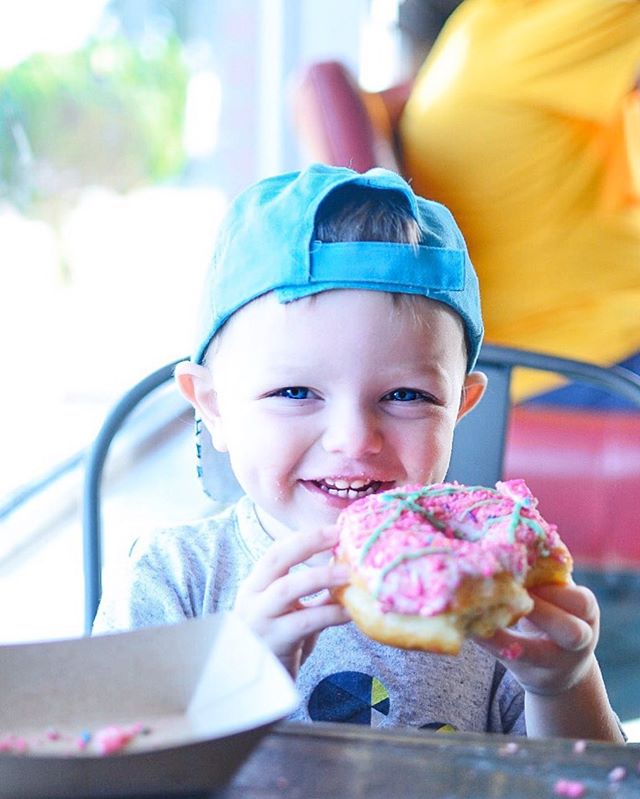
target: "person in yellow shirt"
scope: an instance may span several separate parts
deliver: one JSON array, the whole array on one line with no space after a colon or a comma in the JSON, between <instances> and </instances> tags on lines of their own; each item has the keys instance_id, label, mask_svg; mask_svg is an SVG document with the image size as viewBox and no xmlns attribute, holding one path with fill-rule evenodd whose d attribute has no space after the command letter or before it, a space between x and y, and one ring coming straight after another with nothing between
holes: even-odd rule
<instances>
[{"instance_id":1,"label":"person in yellow shirt","mask_svg":"<svg viewBox=\"0 0 640 799\"><path fill-rule=\"evenodd\" d=\"M480 277L488 341L582 359L605 365L621 362L640 373L640 95L635 84L640 70L640 0L465 0L449 18L419 72L399 124L404 170L417 192L440 201L452 209L461 226ZM530 397L551 388L550 378L527 373L515 384L516 400ZM546 395L578 404L588 402L570 387Z\"/></svg>"}]
</instances>

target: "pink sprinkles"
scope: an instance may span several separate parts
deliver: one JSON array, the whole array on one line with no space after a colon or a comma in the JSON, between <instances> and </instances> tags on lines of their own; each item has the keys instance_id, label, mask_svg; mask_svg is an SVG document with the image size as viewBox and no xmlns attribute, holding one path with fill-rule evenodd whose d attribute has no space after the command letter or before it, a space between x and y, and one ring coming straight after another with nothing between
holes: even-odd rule
<instances>
[{"instance_id":1,"label":"pink sprinkles","mask_svg":"<svg viewBox=\"0 0 640 799\"><path fill-rule=\"evenodd\" d=\"M115 725L111 725L101 729L96 732L93 739L97 753L102 756L113 754L122 750L142 731L142 724L138 724L127 727L122 727Z\"/></svg>"},{"instance_id":2,"label":"pink sprinkles","mask_svg":"<svg viewBox=\"0 0 640 799\"><path fill-rule=\"evenodd\" d=\"M581 797L585 795L586 790L584 784L579 781L563 779L559 779L554 786L554 793L559 796L570 797Z\"/></svg>"},{"instance_id":3,"label":"pink sprinkles","mask_svg":"<svg viewBox=\"0 0 640 799\"><path fill-rule=\"evenodd\" d=\"M151 729L140 722L128 725L109 725L92 732L85 729L75 736L64 735L59 731L53 728L47 729L43 735L30 742L27 738L12 734L0 736L0 753L26 754L48 742L53 748L59 745L68 748L70 744L76 751L96 754L100 756L107 756L121 751L127 747L137 736L150 734Z\"/></svg>"},{"instance_id":4,"label":"pink sprinkles","mask_svg":"<svg viewBox=\"0 0 640 799\"><path fill-rule=\"evenodd\" d=\"M511 573L520 584L538 557L552 557L570 566L570 558L553 525L546 523L536 508L537 502L523 480L511 480L497 483L495 488L446 483L423 486L410 485L367 496L353 502L337 519L342 536L334 551L338 557L358 565L360 575L384 612L433 616L447 609L461 582L466 578L490 578L499 573Z\"/></svg>"},{"instance_id":5,"label":"pink sprinkles","mask_svg":"<svg viewBox=\"0 0 640 799\"><path fill-rule=\"evenodd\" d=\"M502 658L511 661L518 659L522 654L524 650L522 645L518 642L514 642L500 650L499 655Z\"/></svg>"},{"instance_id":6,"label":"pink sprinkles","mask_svg":"<svg viewBox=\"0 0 640 799\"><path fill-rule=\"evenodd\" d=\"M19 754L25 753L28 749L28 743L24 737L13 735L7 735L0 738L0 752Z\"/></svg>"}]
</instances>

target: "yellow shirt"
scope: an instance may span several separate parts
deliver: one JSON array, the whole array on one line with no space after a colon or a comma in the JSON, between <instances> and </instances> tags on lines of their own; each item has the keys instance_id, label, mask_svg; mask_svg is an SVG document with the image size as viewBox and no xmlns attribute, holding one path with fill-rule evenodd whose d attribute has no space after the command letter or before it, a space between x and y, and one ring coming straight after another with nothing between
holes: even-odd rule
<instances>
[{"instance_id":1,"label":"yellow shirt","mask_svg":"<svg viewBox=\"0 0 640 799\"><path fill-rule=\"evenodd\" d=\"M640 0L466 0L450 19L418 75L400 124L405 169L417 192L449 205L461 226L480 278L487 340L601 363L612 364L640 349L640 99L634 85L640 73ZM525 375L515 391L519 398L550 386L543 376Z\"/></svg>"}]
</instances>

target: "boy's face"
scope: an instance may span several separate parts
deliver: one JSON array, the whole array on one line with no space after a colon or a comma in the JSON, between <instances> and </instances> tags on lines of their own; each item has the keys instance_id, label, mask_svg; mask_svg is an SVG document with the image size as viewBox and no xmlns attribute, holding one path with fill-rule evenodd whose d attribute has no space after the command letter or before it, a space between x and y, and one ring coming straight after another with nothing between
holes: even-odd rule
<instances>
[{"instance_id":1,"label":"boy's face","mask_svg":"<svg viewBox=\"0 0 640 799\"><path fill-rule=\"evenodd\" d=\"M270 294L238 311L225 329L211 365L213 390L208 406L200 409L217 449L228 450L237 480L255 503L262 523L275 538L290 530L299 530L335 522L339 512L357 497L409 483L437 482L444 477L450 457L454 427L458 417L480 398L484 384L478 372L465 379L470 386L464 403L465 365L462 326L456 315L442 304L419 297L419 316L405 303L394 304L392 296L379 291L334 290L282 305Z\"/></svg>"}]
</instances>

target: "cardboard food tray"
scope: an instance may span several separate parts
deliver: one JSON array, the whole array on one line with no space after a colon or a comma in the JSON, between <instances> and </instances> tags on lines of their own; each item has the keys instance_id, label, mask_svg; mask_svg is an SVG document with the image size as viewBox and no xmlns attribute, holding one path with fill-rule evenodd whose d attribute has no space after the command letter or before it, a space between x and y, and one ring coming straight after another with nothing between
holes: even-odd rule
<instances>
[{"instance_id":1,"label":"cardboard food tray","mask_svg":"<svg viewBox=\"0 0 640 799\"><path fill-rule=\"evenodd\" d=\"M0 752L0 798L5 799L39 799L43 797L120 797L205 793L223 787L272 724L293 711L298 699L292 680L266 646L231 614L216 614L174 625L90 638L0 647L0 744L18 740L25 752ZM98 754L91 739L83 750L79 742L111 724L117 729L144 728L121 750L109 755Z\"/></svg>"}]
</instances>

